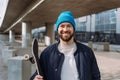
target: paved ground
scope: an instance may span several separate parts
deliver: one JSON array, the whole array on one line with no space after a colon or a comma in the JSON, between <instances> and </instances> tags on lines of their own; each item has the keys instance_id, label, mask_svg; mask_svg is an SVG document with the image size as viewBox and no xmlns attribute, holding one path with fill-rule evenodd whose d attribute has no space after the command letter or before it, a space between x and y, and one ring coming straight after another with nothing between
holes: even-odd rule
<instances>
[{"instance_id":1,"label":"paved ground","mask_svg":"<svg viewBox=\"0 0 120 80\"><path fill-rule=\"evenodd\" d=\"M120 80L120 53L114 52L95 52L98 64L101 72L102 80Z\"/></svg>"},{"instance_id":2,"label":"paved ground","mask_svg":"<svg viewBox=\"0 0 120 80\"><path fill-rule=\"evenodd\" d=\"M113 51L115 52L109 52L97 51L93 52L95 53L99 67L101 72L102 80L120 80L120 53L118 52ZM4 66L2 61L1 52L0 53L0 80L10 80L8 79L7 78L8 73L7 75L8 71L7 73L7 67ZM119 48L119 46L116 47Z\"/></svg>"},{"instance_id":3,"label":"paved ground","mask_svg":"<svg viewBox=\"0 0 120 80\"><path fill-rule=\"evenodd\" d=\"M0 53L0 80L8 80L7 77L8 79L7 74L7 67L3 66L1 55Z\"/></svg>"}]
</instances>

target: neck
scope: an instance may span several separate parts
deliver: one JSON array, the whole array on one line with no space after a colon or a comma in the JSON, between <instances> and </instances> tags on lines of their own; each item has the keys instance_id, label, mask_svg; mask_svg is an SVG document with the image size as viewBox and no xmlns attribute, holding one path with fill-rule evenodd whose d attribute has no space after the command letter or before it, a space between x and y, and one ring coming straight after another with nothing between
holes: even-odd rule
<instances>
[{"instance_id":1,"label":"neck","mask_svg":"<svg viewBox=\"0 0 120 80\"><path fill-rule=\"evenodd\" d=\"M74 43L74 39L73 38L67 42L60 39L60 44L63 45L70 45Z\"/></svg>"}]
</instances>

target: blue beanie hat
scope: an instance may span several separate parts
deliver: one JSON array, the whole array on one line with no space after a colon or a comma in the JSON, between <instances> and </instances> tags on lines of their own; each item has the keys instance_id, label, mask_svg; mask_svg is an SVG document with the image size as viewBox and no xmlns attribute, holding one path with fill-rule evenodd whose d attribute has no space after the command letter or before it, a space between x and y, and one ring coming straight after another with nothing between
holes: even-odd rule
<instances>
[{"instance_id":1,"label":"blue beanie hat","mask_svg":"<svg viewBox=\"0 0 120 80\"><path fill-rule=\"evenodd\" d=\"M60 24L64 22L68 22L71 23L75 31L75 23L74 18L72 14L73 13L69 11L65 11L61 13L58 18L56 22L56 31L58 31L58 28Z\"/></svg>"}]
</instances>

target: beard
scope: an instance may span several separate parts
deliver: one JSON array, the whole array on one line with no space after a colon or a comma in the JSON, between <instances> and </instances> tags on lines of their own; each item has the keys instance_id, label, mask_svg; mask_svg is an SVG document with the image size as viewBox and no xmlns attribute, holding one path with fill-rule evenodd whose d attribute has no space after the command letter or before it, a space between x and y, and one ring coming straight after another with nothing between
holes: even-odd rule
<instances>
[{"instance_id":1,"label":"beard","mask_svg":"<svg viewBox=\"0 0 120 80\"><path fill-rule=\"evenodd\" d=\"M58 33L59 37L64 41L67 42L71 40L74 35L74 31L72 34L70 31L60 31L62 32ZM66 36L64 35L67 34Z\"/></svg>"}]
</instances>

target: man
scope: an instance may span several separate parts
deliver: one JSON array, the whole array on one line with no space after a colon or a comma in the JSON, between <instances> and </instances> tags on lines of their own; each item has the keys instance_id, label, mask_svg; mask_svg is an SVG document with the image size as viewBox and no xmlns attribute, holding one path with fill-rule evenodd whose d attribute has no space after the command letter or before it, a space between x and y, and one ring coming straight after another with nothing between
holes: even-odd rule
<instances>
[{"instance_id":1,"label":"man","mask_svg":"<svg viewBox=\"0 0 120 80\"><path fill-rule=\"evenodd\" d=\"M92 50L88 47L78 42L74 39L75 29L75 23L74 18L71 12L69 11L65 11L60 14L56 22L56 31L58 32L59 38L60 38L58 43L55 43L46 48L41 54L40 59L40 64L42 69L43 75L43 76L39 75L38 76L36 72L31 78L31 80L101 80L100 78L100 74L99 69L97 64L96 59Z\"/></svg>"}]
</instances>

